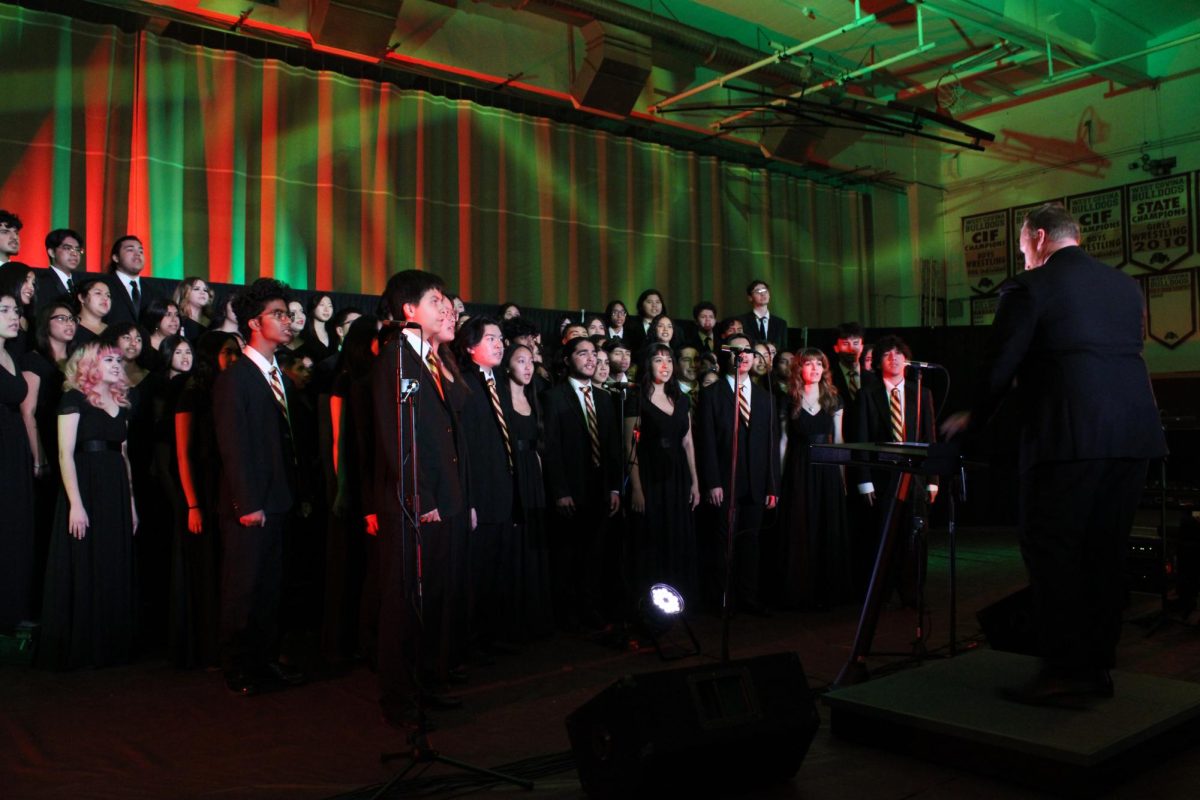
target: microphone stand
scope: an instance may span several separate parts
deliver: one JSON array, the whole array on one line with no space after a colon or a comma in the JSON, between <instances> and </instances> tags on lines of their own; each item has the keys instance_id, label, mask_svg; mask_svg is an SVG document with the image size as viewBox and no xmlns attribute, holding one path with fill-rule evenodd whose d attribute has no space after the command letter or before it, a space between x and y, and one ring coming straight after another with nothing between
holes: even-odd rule
<instances>
[{"instance_id":1,"label":"microphone stand","mask_svg":"<svg viewBox=\"0 0 1200 800\"><path fill-rule=\"evenodd\" d=\"M396 489L401 506L405 525L412 529L415 549L415 591L411 596L416 622L414 636L412 675L416 693L415 699L417 728L408 738L409 750L381 754L380 761L384 764L399 758L407 758L409 762L406 767L381 786L371 799L383 798L419 764L441 763L461 770L515 785L527 790L535 788L533 782L444 756L430 745L428 738L429 727L419 677L425 628L423 614L423 571L418 474L419 457L416 433L419 404L413 400L420 388L419 380L406 380L403 376L403 352L408 343L401 329L397 350L395 381L398 469ZM409 405L408 436L411 443L411 459L407 460L404 448L405 430L402 410L405 404ZM402 528L402 569L408 574L408 540ZM411 471L411 493L406 493L406 471Z\"/></svg>"},{"instance_id":2,"label":"microphone stand","mask_svg":"<svg viewBox=\"0 0 1200 800\"><path fill-rule=\"evenodd\" d=\"M731 455L730 482L725 500L727 504L727 532L724 581L722 599L722 629L721 662L730 661L730 649L729 645L731 616L731 605L730 600L734 551L736 494L736 479L740 426L740 412L739 405L741 388L739 382L738 366L740 365L741 353L733 354L734 374L734 386L732 408L733 419Z\"/></svg>"}]
</instances>

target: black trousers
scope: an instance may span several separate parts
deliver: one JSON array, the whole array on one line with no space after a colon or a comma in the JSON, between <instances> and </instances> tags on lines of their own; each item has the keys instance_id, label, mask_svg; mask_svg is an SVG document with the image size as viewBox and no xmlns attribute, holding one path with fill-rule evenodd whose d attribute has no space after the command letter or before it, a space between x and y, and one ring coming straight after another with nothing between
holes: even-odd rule
<instances>
[{"instance_id":1,"label":"black trousers","mask_svg":"<svg viewBox=\"0 0 1200 800\"><path fill-rule=\"evenodd\" d=\"M465 520L459 515L421 526L420 547L420 592L418 597L418 550L416 533L398 516L380 515L379 541L380 599L378 643L378 672L381 708L385 716L404 717L412 712L417 691L445 678L450 668L458 663L466 637L466 549Z\"/></svg>"},{"instance_id":2,"label":"black trousers","mask_svg":"<svg viewBox=\"0 0 1200 800\"><path fill-rule=\"evenodd\" d=\"M257 671L278 657L279 621L283 573L283 538L289 514L267 514L265 526L259 527L245 527L234 517L221 517L222 546L221 583L221 633L222 667L229 671Z\"/></svg>"},{"instance_id":3,"label":"black trousers","mask_svg":"<svg viewBox=\"0 0 1200 800\"><path fill-rule=\"evenodd\" d=\"M470 571L469 588L472 638L484 644L489 644L499 639L511 638L514 634L511 624L514 614L517 569L516 565L515 526L510 522L480 523L468 536Z\"/></svg>"},{"instance_id":4,"label":"black trousers","mask_svg":"<svg viewBox=\"0 0 1200 800\"><path fill-rule=\"evenodd\" d=\"M1039 464L1021 476L1020 545L1030 576L1039 645L1049 668L1070 672L1112 668L1121 629L1121 614L1125 598L1124 569L1133 518L1145 484L1147 461L1136 459L1107 459Z\"/></svg>"},{"instance_id":5,"label":"black trousers","mask_svg":"<svg viewBox=\"0 0 1200 800\"><path fill-rule=\"evenodd\" d=\"M576 511L569 517L557 511L552 512L551 565L556 620L561 626L580 621L589 624L599 623L602 619L605 560L605 545L604 534L608 526L608 510L596 500L582 505L576 497Z\"/></svg>"},{"instance_id":6,"label":"black trousers","mask_svg":"<svg viewBox=\"0 0 1200 800\"><path fill-rule=\"evenodd\" d=\"M733 553L731 596L731 605L735 608L759 602L760 553L760 534L766 510L764 499L743 498L737 501L734 511L734 527L735 533ZM710 556L709 563L715 574L707 583L716 587L716 603L720 605L720 592L724 585L728 523L728 501L714 510L713 521L709 543Z\"/></svg>"}]
</instances>

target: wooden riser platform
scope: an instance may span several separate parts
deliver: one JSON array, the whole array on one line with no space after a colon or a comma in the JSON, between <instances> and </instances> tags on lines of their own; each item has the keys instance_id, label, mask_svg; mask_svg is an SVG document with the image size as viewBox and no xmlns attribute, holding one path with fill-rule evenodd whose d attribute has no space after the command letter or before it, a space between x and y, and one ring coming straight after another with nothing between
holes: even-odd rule
<instances>
[{"instance_id":1,"label":"wooden riser platform","mask_svg":"<svg viewBox=\"0 0 1200 800\"><path fill-rule=\"evenodd\" d=\"M831 730L835 736L1016 782L1044 791L1071 796L1094 796L1200 740L1200 684L1114 671L1115 698L1094 701L1084 709L1039 708L1012 703L998 696L1000 687L1021 685L1035 674L1040 664L1037 658L983 649L954 659L928 662L922 666L830 692L823 699L831 710Z\"/></svg>"}]
</instances>

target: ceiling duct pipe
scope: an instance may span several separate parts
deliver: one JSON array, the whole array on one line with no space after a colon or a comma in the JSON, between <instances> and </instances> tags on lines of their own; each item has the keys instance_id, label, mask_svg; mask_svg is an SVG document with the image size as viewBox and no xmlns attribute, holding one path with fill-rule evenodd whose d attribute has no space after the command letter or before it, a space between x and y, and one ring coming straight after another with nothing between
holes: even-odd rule
<instances>
[{"instance_id":1,"label":"ceiling duct pipe","mask_svg":"<svg viewBox=\"0 0 1200 800\"><path fill-rule=\"evenodd\" d=\"M511 3L504 0L474 0L496 6L520 9L549 16L559 20L572 19L580 26L591 20L610 24L649 36L656 45L666 45L700 56L704 64L718 71L743 67L761 61L766 53L727 38L718 36L622 3L605 0L517 0ZM747 78L760 83L805 86L813 79L812 70L805 64L792 64L784 62L761 68Z\"/></svg>"}]
</instances>

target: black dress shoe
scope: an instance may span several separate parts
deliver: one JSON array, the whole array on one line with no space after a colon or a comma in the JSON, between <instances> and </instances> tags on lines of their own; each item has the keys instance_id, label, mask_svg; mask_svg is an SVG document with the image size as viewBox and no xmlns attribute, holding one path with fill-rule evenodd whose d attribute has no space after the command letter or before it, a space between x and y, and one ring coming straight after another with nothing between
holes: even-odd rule
<instances>
[{"instance_id":1,"label":"black dress shoe","mask_svg":"<svg viewBox=\"0 0 1200 800\"><path fill-rule=\"evenodd\" d=\"M1001 688L1000 693L1005 700L1033 706L1049 706L1065 708L1087 708L1093 700L1113 698L1114 690L1111 676L1105 669L1093 672L1074 675L1058 675L1051 673L1041 673L1022 686Z\"/></svg>"},{"instance_id":2,"label":"black dress shoe","mask_svg":"<svg viewBox=\"0 0 1200 800\"><path fill-rule=\"evenodd\" d=\"M239 695L246 696L257 694L260 690L260 683L250 673L242 671L227 671L224 676L225 683L229 691Z\"/></svg>"},{"instance_id":3,"label":"black dress shoe","mask_svg":"<svg viewBox=\"0 0 1200 800\"><path fill-rule=\"evenodd\" d=\"M454 695L441 693L427 690L421 693L421 702L425 708L437 710L452 710L461 708L463 705L463 701L461 697Z\"/></svg>"},{"instance_id":4,"label":"black dress shoe","mask_svg":"<svg viewBox=\"0 0 1200 800\"><path fill-rule=\"evenodd\" d=\"M299 670L279 662L271 662L267 664L267 669L273 678L284 684L291 685L299 685L305 682L306 678L305 674Z\"/></svg>"}]
</instances>

